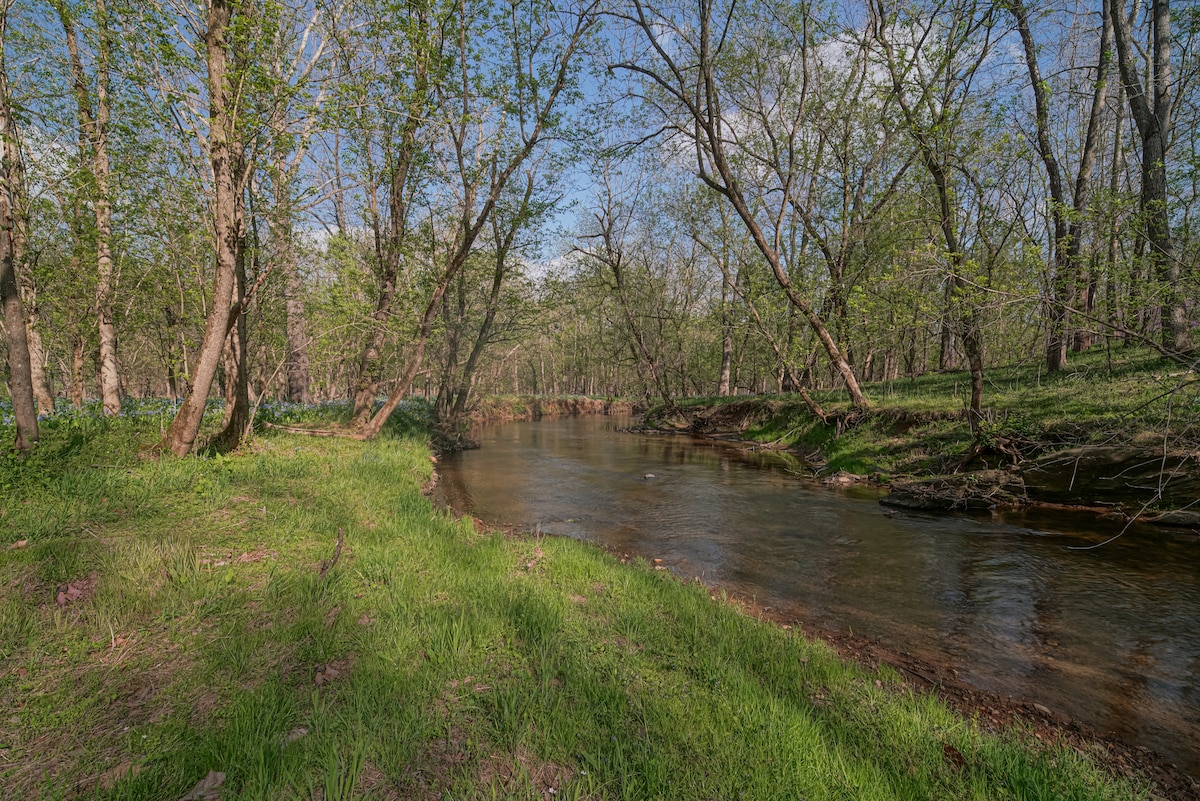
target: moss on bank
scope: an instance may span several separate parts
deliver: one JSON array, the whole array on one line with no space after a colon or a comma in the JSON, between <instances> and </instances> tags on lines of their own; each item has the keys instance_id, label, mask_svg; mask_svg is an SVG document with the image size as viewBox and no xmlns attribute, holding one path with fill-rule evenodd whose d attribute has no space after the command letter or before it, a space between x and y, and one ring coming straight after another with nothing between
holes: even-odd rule
<instances>
[{"instance_id":1,"label":"moss on bank","mask_svg":"<svg viewBox=\"0 0 1200 801\"><path fill-rule=\"evenodd\" d=\"M931 697L914 694L896 674L844 664L827 647L747 616L698 585L682 583L642 562L625 565L596 548L567 539L503 536L435 511L420 490L432 474L429 453L420 437L392 436L370 443L267 432L237 454L209 459L143 459L137 449L159 434L153 421L91 421L83 438L49 425L40 461L3 463L0 508L0 705L0 787L12 798L178 799L207 779L226 798L380 798L1124 799L1148 797L1149 787L1110 777L1084 752L1039 742L1019 731L987 734Z\"/></svg>"}]
</instances>

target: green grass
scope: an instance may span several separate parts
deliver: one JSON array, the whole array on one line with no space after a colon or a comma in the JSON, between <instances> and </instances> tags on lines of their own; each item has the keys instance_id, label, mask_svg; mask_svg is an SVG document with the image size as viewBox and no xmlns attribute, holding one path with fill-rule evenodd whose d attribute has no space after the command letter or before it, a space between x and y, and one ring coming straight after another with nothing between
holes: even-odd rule
<instances>
[{"instance_id":1,"label":"green grass","mask_svg":"<svg viewBox=\"0 0 1200 801\"><path fill-rule=\"evenodd\" d=\"M395 435L370 443L268 432L234 455L205 459L145 459L137 451L158 434L154 423L94 422L81 442L53 425L33 463L4 462L0 478L17 491L0 499L0 547L28 539L27 546L0 551L0 785L6 798L179 799L214 770L225 774L223 799L512 798L632 799L1126 799L1147 797L1147 789L1111 779L1075 749L1045 746L1021 731L987 734L931 697L915 695L890 671L871 672L841 661L826 646L750 617L699 585L682 583L642 562L625 565L599 550L568 539L503 537L435 511L419 490L432 473L428 451L419 439ZM322 579L318 565L331 557L339 528L346 537L341 557ZM60 586L77 594L57 605Z\"/></svg>"},{"instance_id":2,"label":"green grass","mask_svg":"<svg viewBox=\"0 0 1200 801\"><path fill-rule=\"evenodd\" d=\"M1200 448L1200 377L1148 349L1120 348L1109 351L1101 349L1074 355L1068 370L1048 376L1039 362L991 368L985 372L984 435L1036 442L1046 449L1086 444L1130 444L1161 448L1165 441L1172 450L1187 452ZM820 455L827 472L902 474L938 474L958 459L975 443L964 411L969 397L969 375L951 371L862 386L873 406L871 415L840 432L821 424L796 396L755 396L761 407L745 420L740 434L748 441L789 446ZM828 412L846 412L849 407L844 392L828 390L812 393ZM689 399L678 404L683 409L740 403L746 397ZM653 409L647 419L654 425L656 418Z\"/></svg>"}]
</instances>

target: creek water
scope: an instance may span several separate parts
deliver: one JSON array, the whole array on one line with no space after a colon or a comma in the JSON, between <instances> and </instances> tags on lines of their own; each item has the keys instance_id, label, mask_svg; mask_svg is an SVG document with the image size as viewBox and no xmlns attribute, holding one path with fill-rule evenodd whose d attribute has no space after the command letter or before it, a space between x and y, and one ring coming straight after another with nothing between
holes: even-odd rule
<instances>
[{"instance_id":1,"label":"creek water","mask_svg":"<svg viewBox=\"0 0 1200 801\"><path fill-rule=\"evenodd\" d=\"M1200 776L1200 543L1147 527L1133 528L1103 547L1083 551L1121 531L1117 524L1078 513L1030 513L980 517L891 512L880 506L875 492L837 490L800 479L782 468L777 456L686 437L625 433L629 418L593 416L513 423L480 429L481 449L446 457L439 466L439 496L448 506L491 522L573 537L649 558L660 558L676 574L722 587L825 628L851 631L925 660L949 665L961 679L980 688L1039 703L1104 732L1159 752L1193 776Z\"/></svg>"}]
</instances>

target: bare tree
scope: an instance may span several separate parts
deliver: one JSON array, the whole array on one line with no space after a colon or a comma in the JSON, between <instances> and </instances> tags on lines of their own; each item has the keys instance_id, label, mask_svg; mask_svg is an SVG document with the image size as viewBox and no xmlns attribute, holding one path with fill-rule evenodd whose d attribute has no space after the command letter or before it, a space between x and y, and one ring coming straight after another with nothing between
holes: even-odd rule
<instances>
[{"instance_id":1,"label":"bare tree","mask_svg":"<svg viewBox=\"0 0 1200 801\"><path fill-rule=\"evenodd\" d=\"M802 60L798 78L792 74L778 89L780 102L787 100L778 130L755 131L773 144L766 154L747 154L751 167L740 167L735 158L740 133L724 109L735 90L724 83L720 60L736 21L737 5L719 6L717 0L701 0L694 14L681 8L664 8L633 0L628 12L616 11L614 15L640 33L644 52L620 60L612 67L645 79L649 86L640 96L647 106L661 114L662 130L685 140L695 155L694 171L701 181L732 205L787 298L800 312L824 348L831 365L842 380L854 409L865 409L870 405L860 388L854 371L812 300L798 287L789 273L784 250L788 235L793 183L805 179L787 160L800 143L808 77ZM764 166L778 175L776 188L784 200L769 212L757 208L763 198L745 191L772 153L784 159ZM798 50L808 45L803 35L794 46ZM748 105L754 98L742 98Z\"/></svg>"},{"instance_id":2,"label":"bare tree","mask_svg":"<svg viewBox=\"0 0 1200 801\"><path fill-rule=\"evenodd\" d=\"M1193 346L1182 283L1183 269L1172 237L1170 211L1167 194L1167 169L1168 147L1173 127L1173 110L1171 64L1171 14L1168 0L1151 0L1148 7L1151 51L1147 57L1145 83L1133 54L1133 35L1124 0L1107 0L1122 81L1129 103L1130 111L1142 142L1141 179L1141 210L1152 273L1162 283L1164 296L1161 311L1162 346L1179 354L1189 353Z\"/></svg>"},{"instance_id":3,"label":"bare tree","mask_svg":"<svg viewBox=\"0 0 1200 801\"><path fill-rule=\"evenodd\" d=\"M1111 19L1107 2L1104 7L1099 38L1098 57L1087 127L1074 184L1073 198L1068 199L1060 161L1052 145L1051 124L1052 113L1050 94L1039 65L1037 46L1023 0L1011 0L1008 7L1017 24L1035 102L1035 117L1037 149L1047 174L1052 224L1052 274L1049 286L1046 356L1047 369L1051 372L1065 369L1069 342L1068 315L1078 293L1087 291L1082 275L1082 243L1086 212L1091 198L1091 178L1100 147L1112 34Z\"/></svg>"}]
</instances>

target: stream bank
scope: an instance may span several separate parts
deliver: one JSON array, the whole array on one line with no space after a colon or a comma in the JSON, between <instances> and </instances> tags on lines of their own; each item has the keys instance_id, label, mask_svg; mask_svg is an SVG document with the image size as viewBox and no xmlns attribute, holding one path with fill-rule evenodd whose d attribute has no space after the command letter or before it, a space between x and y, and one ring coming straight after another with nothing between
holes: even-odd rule
<instances>
[{"instance_id":1,"label":"stream bank","mask_svg":"<svg viewBox=\"0 0 1200 801\"><path fill-rule=\"evenodd\" d=\"M858 486L824 488L789 477L779 452L678 436L629 436L629 420L582 416L497 426L478 431L483 449L439 459L439 500L460 512L513 532L534 532L534 542L552 534L590 541L621 557L709 588L708 595L733 598L744 611L812 636L871 666L892 665L912 690L932 689L986 729L1014 722L1045 741L1066 743L1107 763L1117 776L1140 767L1166 789L1153 797L1196 798L1196 789L1187 775L1198 768L1187 744L1196 742L1189 661L1199 651L1194 637L1172 621L1195 619L1194 548L1143 527L1093 555L1071 554L1070 546L1101 542L1121 525L1079 516L1058 514L1063 534L1054 528L1053 511L1034 510L997 516L929 515L880 509L877 488Z\"/></svg>"},{"instance_id":2,"label":"stream bank","mask_svg":"<svg viewBox=\"0 0 1200 801\"><path fill-rule=\"evenodd\" d=\"M794 470L831 484L871 483L889 491L879 501L886 506L918 511L979 511L1035 505L1084 509L1125 520L1136 520L1200 533L1200 452L1152 442L1150 433L1121 442L1088 440L1083 421L1048 429L1007 421L985 424L981 437L972 437L964 412L884 408L842 417L828 426L809 413L800 400L746 397L703 401L682 406L678 416L666 417L652 410L643 422L647 432L680 433L777 451L795 460Z\"/></svg>"}]
</instances>

